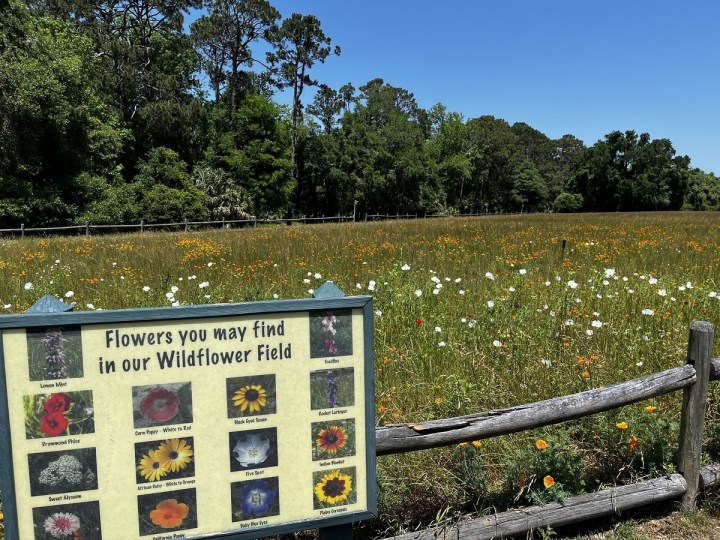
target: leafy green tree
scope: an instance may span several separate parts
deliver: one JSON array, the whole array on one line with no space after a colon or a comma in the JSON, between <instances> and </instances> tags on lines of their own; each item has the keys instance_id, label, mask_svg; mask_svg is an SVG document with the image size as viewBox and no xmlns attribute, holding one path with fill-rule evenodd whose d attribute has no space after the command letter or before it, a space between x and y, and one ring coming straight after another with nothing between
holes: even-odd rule
<instances>
[{"instance_id":1,"label":"leafy green tree","mask_svg":"<svg viewBox=\"0 0 720 540\"><path fill-rule=\"evenodd\" d=\"M457 113L448 113L446 107L441 104L437 104L430 109L428 114L431 124L432 135L426 146L430 155L437 165L437 172L439 180L446 194L446 204L451 212L455 210L462 212L474 210L472 200L472 185L476 150L472 147L468 138L468 130L462 116Z\"/></svg>"},{"instance_id":2,"label":"leafy green tree","mask_svg":"<svg viewBox=\"0 0 720 540\"><path fill-rule=\"evenodd\" d=\"M519 163L516 167L513 173L512 184L512 189L510 195L511 211L532 212L541 211L545 210L549 195L547 185L544 179L537 169L536 165L531 160L527 159Z\"/></svg>"},{"instance_id":3,"label":"leafy green tree","mask_svg":"<svg viewBox=\"0 0 720 540\"><path fill-rule=\"evenodd\" d=\"M524 159L524 151L523 146L506 121L492 116L482 116L468 121L468 137L472 146L476 149L476 158L473 176L482 185L474 188L482 193L479 203L482 210L501 211L506 211L513 206L510 198L513 187L512 180L515 168L519 162Z\"/></svg>"},{"instance_id":4,"label":"leafy green tree","mask_svg":"<svg viewBox=\"0 0 720 540\"><path fill-rule=\"evenodd\" d=\"M231 219L241 219L248 216L247 211L250 206L249 196L226 171L218 168L203 165L196 167L193 173L194 184L207 195L208 208L211 218L216 220L224 218Z\"/></svg>"},{"instance_id":5,"label":"leafy green tree","mask_svg":"<svg viewBox=\"0 0 720 540\"><path fill-rule=\"evenodd\" d=\"M581 195L562 192L554 199L553 207L556 212L563 213L568 213L575 212L581 209L583 204L583 200Z\"/></svg>"},{"instance_id":6,"label":"leafy green tree","mask_svg":"<svg viewBox=\"0 0 720 540\"><path fill-rule=\"evenodd\" d=\"M120 172L118 156L129 134L120 127L117 115L104 101L99 89L102 67L88 38L73 31L69 24L57 19L34 16L21 1L12 1L0 21L0 109L0 223L5 226L16 226L20 222L38 225L64 224L75 219L93 199L93 185L114 180Z\"/></svg>"},{"instance_id":7,"label":"leafy green tree","mask_svg":"<svg viewBox=\"0 0 720 540\"><path fill-rule=\"evenodd\" d=\"M319 88L314 97L313 101L307 108L308 112L319 120L325 132L329 132L333 130L336 125L338 115L343 110L344 102L343 98L339 92L322 83Z\"/></svg>"},{"instance_id":8,"label":"leafy green tree","mask_svg":"<svg viewBox=\"0 0 720 540\"><path fill-rule=\"evenodd\" d=\"M685 156L675 156L675 151L668 139L651 140L647 132L640 135L633 131L620 132L614 131L585 151L581 156L574 179L577 191L583 196L587 209L597 211L663 210L680 208L687 186L689 159Z\"/></svg>"},{"instance_id":9,"label":"leafy green tree","mask_svg":"<svg viewBox=\"0 0 720 540\"><path fill-rule=\"evenodd\" d=\"M330 54L340 55L340 46L331 47L331 40L322 30L320 21L316 16L293 13L289 18L284 20L280 26L276 25L269 30L267 36L275 49L267 54L268 61L274 70L277 85L280 89L292 87L291 144L291 159L295 175L297 164L297 148L300 137L300 128L303 117L302 95L306 86L317 86L319 82L310 77L310 71L317 62L324 63Z\"/></svg>"},{"instance_id":10,"label":"leafy green tree","mask_svg":"<svg viewBox=\"0 0 720 540\"><path fill-rule=\"evenodd\" d=\"M219 103L222 91L226 88L229 98L229 114L234 114L237 110L245 82L244 71L259 60L253 56L252 46L260 40L265 38L267 32L280 17L280 13L266 0L209 0L204 3L209 13L200 17L191 26L191 31L195 45L202 56L204 70L207 74L214 93L215 103Z\"/></svg>"},{"instance_id":11,"label":"leafy green tree","mask_svg":"<svg viewBox=\"0 0 720 540\"><path fill-rule=\"evenodd\" d=\"M134 185L140 217L149 223L176 222L186 219L194 221L207 219L207 195L195 186L194 186L188 173L186 163L181 160L176 152L164 147L159 147L149 151L147 158L139 165L139 172L135 178Z\"/></svg>"},{"instance_id":12,"label":"leafy green tree","mask_svg":"<svg viewBox=\"0 0 720 540\"><path fill-rule=\"evenodd\" d=\"M241 102L237 111L230 117L220 108L214 112L210 141L204 160L207 165L226 171L230 177L248 196L251 202L249 211L256 215L282 215L291 210L292 195L296 185L292 173L292 163L290 159L288 125L280 119L280 108L262 95L250 94Z\"/></svg>"},{"instance_id":13,"label":"leafy green tree","mask_svg":"<svg viewBox=\"0 0 720 540\"><path fill-rule=\"evenodd\" d=\"M552 200L567 189L572 189L573 183L573 176L579 160L586 148L583 141L570 134L566 134L559 139L553 141L553 150L552 161L554 166L551 178L548 183L549 193Z\"/></svg>"},{"instance_id":14,"label":"leafy green tree","mask_svg":"<svg viewBox=\"0 0 720 540\"><path fill-rule=\"evenodd\" d=\"M697 168L689 171L687 189L683 206L682 208L686 210L715 211L720 210L720 178L711 173L706 173Z\"/></svg>"},{"instance_id":15,"label":"leafy green tree","mask_svg":"<svg viewBox=\"0 0 720 540\"><path fill-rule=\"evenodd\" d=\"M434 212L444 207L444 195L438 181L437 168L425 145L426 137L425 127L429 126L428 115L417 106L413 94L404 89L387 84L381 79L375 79L360 87L355 113L346 113L342 120L343 132L347 140L360 139L352 144L367 144L370 152L362 151L364 176L356 190L362 210L368 212ZM358 159L353 165L360 165ZM353 150L356 154L361 151Z\"/></svg>"},{"instance_id":16,"label":"leafy green tree","mask_svg":"<svg viewBox=\"0 0 720 540\"><path fill-rule=\"evenodd\" d=\"M298 183L295 198L296 210L303 215L311 216L344 214L352 209L355 193L344 193L346 176L340 166L341 161L340 148L341 140L337 133L321 132L323 133L311 133L301 141L298 151L299 159Z\"/></svg>"},{"instance_id":17,"label":"leafy green tree","mask_svg":"<svg viewBox=\"0 0 720 540\"><path fill-rule=\"evenodd\" d=\"M190 7L199 7L199 0L96 0L89 2L82 0L33 0L32 5L37 12L63 19L79 32L92 40L96 57L102 65L100 90L105 101L120 111L124 127L130 129L133 136L127 140L122 154L123 174L128 181L137 173L136 164L154 146L169 146L178 152L185 160L196 160L203 145L198 136L203 130L204 116L196 98L201 86L195 76L199 65L199 58L190 39L183 31L183 15Z\"/></svg>"}]
</instances>

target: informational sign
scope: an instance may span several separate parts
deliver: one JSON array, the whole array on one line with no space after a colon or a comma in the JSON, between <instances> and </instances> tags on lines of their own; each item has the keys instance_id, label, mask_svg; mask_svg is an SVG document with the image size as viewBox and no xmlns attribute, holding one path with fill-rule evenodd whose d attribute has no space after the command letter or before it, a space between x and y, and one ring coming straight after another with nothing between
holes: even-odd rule
<instances>
[{"instance_id":1,"label":"informational sign","mask_svg":"<svg viewBox=\"0 0 720 540\"><path fill-rule=\"evenodd\" d=\"M371 297L337 298L175 308L0 316L0 474L8 540L71 538L117 540L132 538L242 538L263 536L366 519L376 514L374 422L374 390Z\"/></svg>"}]
</instances>

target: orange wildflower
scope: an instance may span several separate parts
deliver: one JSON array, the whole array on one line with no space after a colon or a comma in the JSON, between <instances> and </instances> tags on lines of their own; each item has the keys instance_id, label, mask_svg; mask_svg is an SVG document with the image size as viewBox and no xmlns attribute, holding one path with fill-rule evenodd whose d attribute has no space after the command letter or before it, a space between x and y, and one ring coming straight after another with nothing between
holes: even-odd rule
<instances>
[{"instance_id":1,"label":"orange wildflower","mask_svg":"<svg viewBox=\"0 0 720 540\"><path fill-rule=\"evenodd\" d=\"M476 441L472 441L472 444L476 449L481 447L482 446L482 442L478 440L474 440Z\"/></svg>"},{"instance_id":2,"label":"orange wildflower","mask_svg":"<svg viewBox=\"0 0 720 540\"><path fill-rule=\"evenodd\" d=\"M458 447L463 448L467 447L468 445L468 443L467 442L463 442L458 444Z\"/></svg>"},{"instance_id":3,"label":"orange wildflower","mask_svg":"<svg viewBox=\"0 0 720 540\"><path fill-rule=\"evenodd\" d=\"M628 429L628 423L623 421L616 424L616 427L621 430L625 430Z\"/></svg>"},{"instance_id":4,"label":"orange wildflower","mask_svg":"<svg viewBox=\"0 0 720 540\"><path fill-rule=\"evenodd\" d=\"M634 451L639 449L640 447L640 443L638 439L634 436L631 436L629 440L628 441L628 445L630 449Z\"/></svg>"},{"instance_id":5,"label":"orange wildflower","mask_svg":"<svg viewBox=\"0 0 720 540\"><path fill-rule=\"evenodd\" d=\"M188 516L189 508L187 504L183 503L179 503L174 499L165 499L156 505L156 509L150 512L150 518L154 524L166 529L175 528L181 525L184 519Z\"/></svg>"},{"instance_id":6,"label":"orange wildflower","mask_svg":"<svg viewBox=\"0 0 720 540\"><path fill-rule=\"evenodd\" d=\"M650 413L651 414L655 412L656 408L655 406L646 406L645 408L646 412Z\"/></svg>"},{"instance_id":7,"label":"orange wildflower","mask_svg":"<svg viewBox=\"0 0 720 540\"><path fill-rule=\"evenodd\" d=\"M544 440L542 439L538 439L535 444L536 448L539 450L545 450L549 447L548 443Z\"/></svg>"},{"instance_id":8,"label":"orange wildflower","mask_svg":"<svg viewBox=\"0 0 720 540\"><path fill-rule=\"evenodd\" d=\"M590 378L591 375L589 371L586 370L581 373L581 377L586 379Z\"/></svg>"},{"instance_id":9,"label":"orange wildflower","mask_svg":"<svg viewBox=\"0 0 720 540\"><path fill-rule=\"evenodd\" d=\"M554 478L550 475L548 475L543 478L543 483L546 489L550 489L554 486L555 482Z\"/></svg>"}]
</instances>

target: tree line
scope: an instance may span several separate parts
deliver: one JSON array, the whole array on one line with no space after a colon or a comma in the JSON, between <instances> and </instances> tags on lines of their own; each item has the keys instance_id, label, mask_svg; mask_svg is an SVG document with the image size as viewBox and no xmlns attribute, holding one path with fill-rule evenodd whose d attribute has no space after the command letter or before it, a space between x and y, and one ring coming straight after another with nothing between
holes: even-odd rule
<instances>
[{"instance_id":1,"label":"tree line","mask_svg":"<svg viewBox=\"0 0 720 540\"><path fill-rule=\"evenodd\" d=\"M313 67L341 53L315 16L295 13L286 19L266 0L0 0L0 227L64 225L70 223L160 222L261 216L280 217L375 213L457 213L538 211L713 210L720 208L720 179L691 166L688 156L677 156L671 141L632 131L613 131L590 147L570 134L554 140L528 125L489 116L468 119L440 104L423 110L410 92L379 79L334 89L313 78ZM190 8L203 8L203 14L185 29L184 20ZM280 105L277 92L288 92L290 105Z\"/></svg>"}]
</instances>

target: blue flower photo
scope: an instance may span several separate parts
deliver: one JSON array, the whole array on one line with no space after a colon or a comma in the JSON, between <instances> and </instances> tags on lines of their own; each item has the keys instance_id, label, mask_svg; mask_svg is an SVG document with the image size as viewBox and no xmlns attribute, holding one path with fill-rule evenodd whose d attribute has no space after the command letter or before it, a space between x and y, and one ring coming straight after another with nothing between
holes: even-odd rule
<instances>
[{"instance_id":1,"label":"blue flower photo","mask_svg":"<svg viewBox=\"0 0 720 540\"><path fill-rule=\"evenodd\" d=\"M278 477L231 483L231 494L232 516L233 521L242 521L257 518L280 515Z\"/></svg>"}]
</instances>

